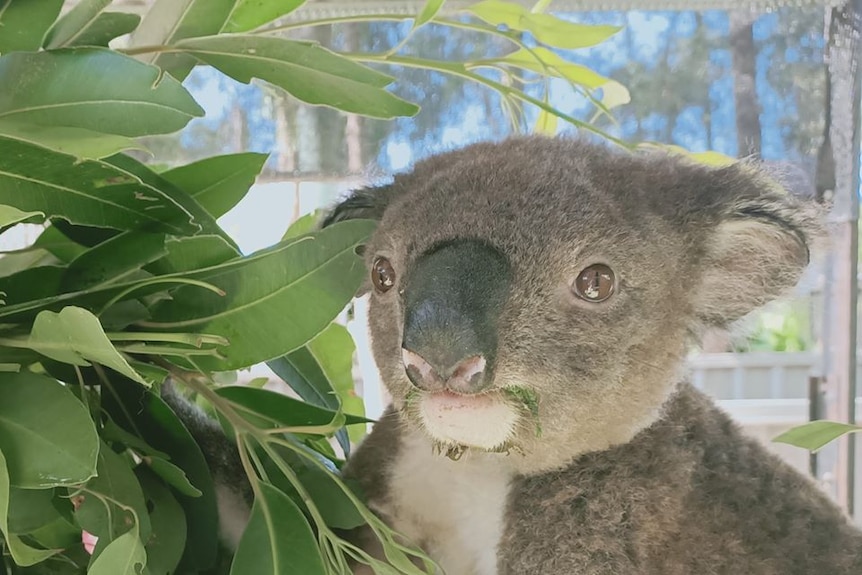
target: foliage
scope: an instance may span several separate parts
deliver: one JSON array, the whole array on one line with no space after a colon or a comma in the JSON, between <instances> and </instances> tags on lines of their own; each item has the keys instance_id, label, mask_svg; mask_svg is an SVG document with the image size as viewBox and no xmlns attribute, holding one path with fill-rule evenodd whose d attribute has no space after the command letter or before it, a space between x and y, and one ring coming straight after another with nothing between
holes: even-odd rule
<instances>
[{"instance_id":1,"label":"foliage","mask_svg":"<svg viewBox=\"0 0 862 575\"><path fill-rule=\"evenodd\" d=\"M364 272L356 250L372 230L371 222L353 221L316 232L303 221L278 244L245 256L216 220L243 199L267 157L252 153L221 155L163 171L138 160L147 137L175 132L204 112L182 83L196 66L208 66L239 82L260 81L303 102L385 120L415 114L419 106L389 91L394 78L381 69L426 69L467 80L498 95L514 122L522 124L526 105L600 135L602 131L525 92L523 81L565 80L590 97L601 114L610 108L599 91L611 82L583 66L572 65L545 47L575 48L600 43L618 29L570 23L508 1L485 0L454 17L444 15L442 0L429 0L397 46L377 52L340 52L283 35L285 31L318 27L333 22L273 23L303 5L303 0L156 0L143 18L108 10L110 0L80 0L63 12L63 0L0 0L0 225L4 231L22 222L43 224L44 230L32 245L0 259L0 548L0 567L17 574L128 573L287 573L307 575L345 573L349 559L369 564L376 573L423 573L433 565L373 515L337 473L351 447L347 427L365 422L355 401L342 403L350 395L352 343L337 319L355 292ZM167 378L214 413L236 445L255 497L249 525L234 559L222 557L218 546L215 489L200 447L159 393ZM505 54L472 53L464 61L445 61L409 52L413 34L431 25L448 29L454 44L461 33L490 38L509 47ZM269 363L302 400L253 386L224 385L232 372L263 362ZM365 523L379 540L388 560L385 565L335 534Z\"/></svg>"}]
</instances>

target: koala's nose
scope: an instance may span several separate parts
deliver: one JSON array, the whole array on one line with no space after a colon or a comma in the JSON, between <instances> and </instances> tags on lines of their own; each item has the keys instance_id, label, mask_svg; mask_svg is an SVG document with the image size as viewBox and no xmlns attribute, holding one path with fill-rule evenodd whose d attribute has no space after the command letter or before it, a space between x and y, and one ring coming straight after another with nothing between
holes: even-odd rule
<instances>
[{"instance_id":1,"label":"koala's nose","mask_svg":"<svg viewBox=\"0 0 862 575\"><path fill-rule=\"evenodd\" d=\"M465 394L476 393L484 387L486 359L481 355L474 355L463 359L450 366L436 368L418 354L406 348L402 348L402 358L407 376L417 388L431 392L447 390Z\"/></svg>"}]
</instances>

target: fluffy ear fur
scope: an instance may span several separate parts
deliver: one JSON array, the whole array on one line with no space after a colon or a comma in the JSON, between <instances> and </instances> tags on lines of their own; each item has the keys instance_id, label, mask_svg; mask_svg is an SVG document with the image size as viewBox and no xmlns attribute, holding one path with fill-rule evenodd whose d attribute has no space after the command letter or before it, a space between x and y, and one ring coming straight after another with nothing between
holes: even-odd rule
<instances>
[{"instance_id":1,"label":"fluffy ear fur","mask_svg":"<svg viewBox=\"0 0 862 575\"><path fill-rule=\"evenodd\" d=\"M320 225L324 228L338 222L356 219L367 219L380 220L394 195L394 185L389 185L378 187L367 187L356 190L346 199L335 205L325 217Z\"/></svg>"},{"instance_id":2,"label":"fluffy ear fur","mask_svg":"<svg viewBox=\"0 0 862 575\"><path fill-rule=\"evenodd\" d=\"M723 187L722 191L710 190L724 200L717 224L706 239L705 269L696 304L699 317L708 326L725 327L759 307L785 294L794 287L811 259L811 255L824 236L820 211L813 201L795 197L785 191L777 181L763 174L750 165L742 163L716 171L717 180Z\"/></svg>"}]
</instances>

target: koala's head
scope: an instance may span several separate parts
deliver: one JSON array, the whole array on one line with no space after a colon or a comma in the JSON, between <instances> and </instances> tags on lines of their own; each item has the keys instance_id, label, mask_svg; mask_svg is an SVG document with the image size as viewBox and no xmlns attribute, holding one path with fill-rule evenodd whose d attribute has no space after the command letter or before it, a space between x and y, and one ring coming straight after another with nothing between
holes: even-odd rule
<instances>
[{"instance_id":1,"label":"koala's head","mask_svg":"<svg viewBox=\"0 0 862 575\"><path fill-rule=\"evenodd\" d=\"M578 454L627 441L655 419L677 381L686 346L706 327L725 327L794 286L808 261L810 244L819 231L813 207L792 197L748 164L711 169L678 156L625 154L579 141L531 137L475 145L431 158L386 186L358 191L334 209L324 225L352 218L378 218L379 226L363 251L368 267L372 347L381 375L407 425L422 429L451 455L463 451L508 452L523 472L561 466Z\"/></svg>"}]
</instances>

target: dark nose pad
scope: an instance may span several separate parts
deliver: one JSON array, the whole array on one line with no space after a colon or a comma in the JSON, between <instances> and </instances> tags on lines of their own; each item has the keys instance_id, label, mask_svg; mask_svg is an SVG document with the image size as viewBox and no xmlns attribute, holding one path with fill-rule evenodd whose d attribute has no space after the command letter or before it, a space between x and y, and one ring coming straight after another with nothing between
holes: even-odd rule
<instances>
[{"instance_id":1,"label":"dark nose pad","mask_svg":"<svg viewBox=\"0 0 862 575\"><path fill-rule=\"evenodd\" d=\"M402 357L407 376L416 387L425 391L434 392L448 390L458 393L467 394L476 393L484 389L486 360L482 355L474 355L461 360L451 369L443 375L420 355L402 347Z\"/></svg>"}]
</instances>

